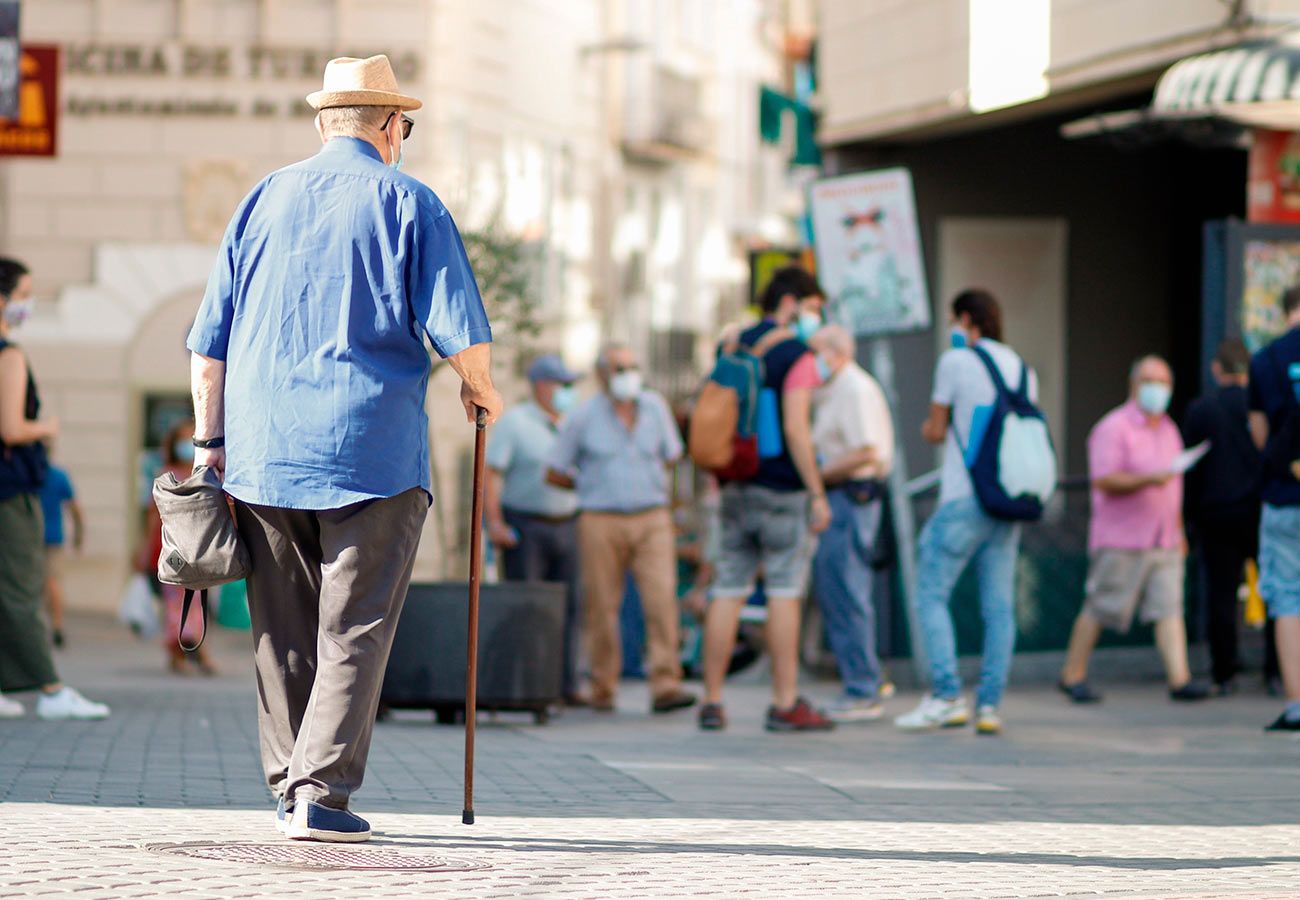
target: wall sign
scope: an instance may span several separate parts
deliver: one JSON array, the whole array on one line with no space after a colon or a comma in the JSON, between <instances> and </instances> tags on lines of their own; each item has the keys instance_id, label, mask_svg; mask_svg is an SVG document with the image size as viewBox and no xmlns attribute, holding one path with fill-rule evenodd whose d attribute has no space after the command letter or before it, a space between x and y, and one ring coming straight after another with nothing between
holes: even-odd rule
<instances>
[{"instance_id":1,"label":"wall sign","mask_svg":"<svg viewBox=\"0 0 1300 900\"><path fill-rule=\"evenodd\" d=\"M57 152L59 66L59 49L55 46L25 44L21 49L17 115L13 118L0 122L0 156L20 156L53 157Z\"/></svg>"},{"instance_id":2,"label":"wall sign","mask_svg":"<svg viewBox=\"0 0 1300 900\"><path fill-rule=\"evenodd\" d=\"M20 6L17 0L0 0L0 119L11 119L16 116L18 105L19 62L19 16Z\"/></svg>"}]
</instances>

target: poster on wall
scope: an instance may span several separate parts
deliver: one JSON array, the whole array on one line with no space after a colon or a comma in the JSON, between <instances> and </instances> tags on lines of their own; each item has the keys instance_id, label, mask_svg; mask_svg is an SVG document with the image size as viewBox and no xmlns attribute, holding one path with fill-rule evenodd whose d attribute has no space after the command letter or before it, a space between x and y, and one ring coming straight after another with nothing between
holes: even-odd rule
<instances>
[{"instance_id":1,"label":"poster on wall","mask_svg":"<svg viewBox=\"0 0 1300 900\"><path fill-rule=\"evenodd\" d=\"M16 118L18 110L18 88L20 76L19 47L19 0L0 0L0 120Z\"/></svg>"},{"instance_id":2,"label":"poster on wall","mask_svg":"<svg viewBox=\"0 0 1300 900\"><path fill-rule=\"evenodd\" d=\"M829 317L860 337L929 329L931 317L910 171L901 167L817 180L810 187L810 205L818 278L827 294Z\"/></svg>"},{"instance_id":3,"label":"poster on wall","mask_svg":"<svg viewBox=\"0 0 1300 900\"><path fill-rule=\"evenodd\" d=\"M57 152L57 136L59 109L59 47L52 45L25 44L21 49L20 54L17 113L12 119L0 118L0 156L54 157Z\"/></svg>"},{"instance_id":4,"label":"poster on wall","mask_svg":"<svg viewBox=\"0 0 1300 900\"><path fill-rule=\"evenodd\" d=\"M1300 134L1256 129L1252 134L1248 160L1247 221L1257 224L1300 224Z\"/></svg>"},{"instance_id":5,"label":"poster on wall","mask_svg":"<svg viewBox=\"0 0 1300 900\"><path fill-rule=\"evenodd\" d=\"M1242 337L1252 353L1258 350L1286 330L1281 298L1286 289L1300 282L1300 241L1259 240L1246 240L1243 257L1244 269L1242 301Z\"/></svg>"}]
</instances>

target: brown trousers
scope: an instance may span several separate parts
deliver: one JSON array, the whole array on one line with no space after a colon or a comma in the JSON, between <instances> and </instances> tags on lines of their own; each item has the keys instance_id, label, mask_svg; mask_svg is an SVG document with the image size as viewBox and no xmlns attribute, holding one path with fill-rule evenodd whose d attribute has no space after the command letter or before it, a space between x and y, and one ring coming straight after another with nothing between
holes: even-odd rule
<instances>
[{"instance_id":1,"label":"brown trousers","mask_svg":"<svg viewBox=\"0 0 1300 900\"><path fill-rule=\"evenodd\" d=\"M679 622L676 595L676 565L673 524L667 508L632 514L584 512L579 517L579 540L587 646L591 672L592 698L596 703L613 700L622 666L619 616L628 571L633 575L640 595L646 623L650 688L653 696L661 696L679 687L682 675L679 654Z\"/></svg>"},{"instance_id":2,"label":"brown trousers","mask_svg":"<svg viewBox=\"0 0 1300 900\"><path fill-rule=\"evenodd\" d=\"M417 487L395 497L367 501L332 510L312 511L236 504L237 525L251 557L248 597L255 649L261 755L268 785L277 798L309 800L342 809L363 779L384 673L428 508L427 495Z\"/></svg>"}]
</instances>

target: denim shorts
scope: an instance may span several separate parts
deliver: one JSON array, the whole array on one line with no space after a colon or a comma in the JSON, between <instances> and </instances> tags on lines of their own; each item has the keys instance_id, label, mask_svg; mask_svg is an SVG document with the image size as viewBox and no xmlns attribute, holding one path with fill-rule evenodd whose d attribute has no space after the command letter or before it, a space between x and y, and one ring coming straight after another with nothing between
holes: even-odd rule
<instances>
[{"instance_id":1,"label":"denim shorts","mask_svg":"<svg viewBox=\"0 0 1300 900\"><path fill-rule=\"evenodd\" d=\"M1300 507L1293 506L1281 507L1265 504L1261 517L1259 555L1260 577L1260 591L1266 601L1270 617L1300 616Z\"/></svg>"},{"instance_id":2,"label":"denim shorts","mask_svg":"<svg viewBox=\"0 0 1300 900\"><path fill-rule=\"evenodd\" d=\"M813 542L808 524L808 499L806 491L780 492L756 485L732 483L725 486L721 493L720 526L720 551L717 563L717 577L711 594L716 597L748 597L753 591L761 567L765 592L769 598L798 598L805 592L812 556Z\"/></svg>"}]
</instances>

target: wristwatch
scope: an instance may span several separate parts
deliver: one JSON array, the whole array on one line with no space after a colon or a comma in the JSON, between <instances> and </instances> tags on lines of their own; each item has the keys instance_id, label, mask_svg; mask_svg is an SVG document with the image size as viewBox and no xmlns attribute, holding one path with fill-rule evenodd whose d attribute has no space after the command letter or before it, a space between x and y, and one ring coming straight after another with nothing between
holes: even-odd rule
<instances>
[{"instance_id":1,"label":"wristwatch","mask_svg":"<svg viewBox=\"0 0 1300 900\"><path fill-rule=\"evenodd\" d=\"M191 440L194 447L202 449L217 449L223 447L225 443L224 435L211 438L201 439L196 437Z\"/></svg>"}]
</instances>

